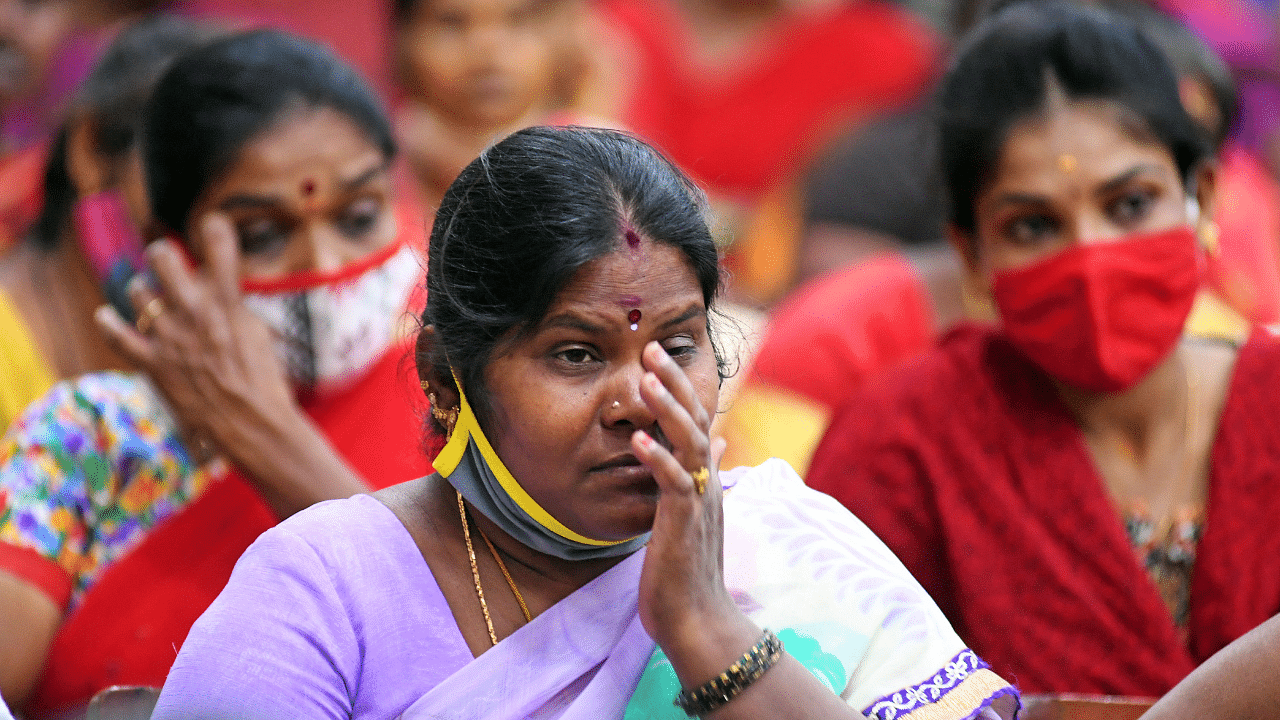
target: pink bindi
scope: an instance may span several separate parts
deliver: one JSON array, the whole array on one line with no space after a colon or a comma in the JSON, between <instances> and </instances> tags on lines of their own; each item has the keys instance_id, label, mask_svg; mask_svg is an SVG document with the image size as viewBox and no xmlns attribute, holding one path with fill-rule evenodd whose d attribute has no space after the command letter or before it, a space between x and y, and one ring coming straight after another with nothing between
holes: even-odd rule
<instances>
[{"instance_id":1,"label":"pink bindi","mask_svg":"<svg viewBox=\"0 0 1280 720\"><path fill-rule=\"evenodd\" d=\"M630 328L633 332L638 330L638 324L642 317L641 309L631 309L628 315L628 320L630 323Z\"/></svg>"}]
</instances>

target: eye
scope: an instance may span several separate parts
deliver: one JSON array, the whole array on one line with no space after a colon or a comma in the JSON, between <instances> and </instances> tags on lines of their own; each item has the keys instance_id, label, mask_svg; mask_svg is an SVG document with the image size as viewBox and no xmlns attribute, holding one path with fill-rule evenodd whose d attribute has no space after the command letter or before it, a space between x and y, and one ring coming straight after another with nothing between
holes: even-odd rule
<instances>
[{"instance_id":1,"label":"eye","mask_svg":"<svg viewBox=\"0 0 1280 720\"><path fill-rule=\"evenodd\" d=\"M1047 242L1056 237L1059 230L1059 223L1048 215L1036 213L1017 217L1005 224L1004 235L1015 244L1028 246L1037 245Z\"/></svg>"},{"instance_id":2,"label":"eye","mask_svg":"<svg viewBox=\"0 0 1280 720\"><path fill-rule=\"evenodd\" d=\"M273 218L263 217L244 220L237 223L237 232L239 239L241 251L247 255L265 256L277 254L287 243L289 239L289 228Z\"/></svg>"},{"instance_id":3,"label":"eye","mask_svg":"<svg viewBox=\"0 0 1280 720\"><path fill-rule=\"evenodd\" d=\"M1146 218L1150 213L1156 198L1154 193L1145 189L1136 189L1126 192L1111 202L1107 209L1109 216L1118 223L1128 225L1135 224Z\"/></svg>"},{"instance_id":4,"label":"eye","mask_svg":"<svg viewBox=\"0 0 1280 720\"><path fill-rule=\"evenodd\" d=\"M571 366L579 367L590 364L598 360L597 356L588 348L580 346L572 346L560 349L554 354L554 358L559 362Z\"/></svg>"},{"instance_id":5,"label":"eye","mask_svg":"<svg viewBox=\"0 0 1280 720\"><path fill-rule=\"evenodd\" d=\"M668 355L678 362L682 362L692 359L697 353L699 349L696 343L692 337L687 335L682 335L666 339L662 344Z\"/></svg>"},{"instance_id":6,"label":"eye","mask_svg":"<svg viewBox=\"0 0 1280 720\"><path fill-rule=\"evenodd\" d=\"M336 223L340 231L350 239L363 239L376 227L382 215L384 208L382 202L374 198L362 198L347 206L337 218Z\"/></svg>"},{"instance_id":7,"label":"eye","mask_svg":"<svg viewBox=\"0 0 1280 720\"><path fill-rule=\"evenodd\" d=\"M447 30L458 31L463 30L467 24L467 18L463 12L455 10L442 10L435 14L433 18L436 24Z\"/></svg>"}]
</instances>

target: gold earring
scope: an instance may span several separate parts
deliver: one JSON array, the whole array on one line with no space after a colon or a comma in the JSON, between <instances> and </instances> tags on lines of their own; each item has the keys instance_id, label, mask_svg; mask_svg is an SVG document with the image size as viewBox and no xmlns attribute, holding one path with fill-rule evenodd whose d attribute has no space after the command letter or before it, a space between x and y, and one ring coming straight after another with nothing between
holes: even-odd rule
<instances>
[{"instance_id":1,"label":"gold earring","mask_svg":"<svg viewBox=\"0 0 1280 720\"><path fill-rule=\"evenodd\" d=\"M428 392L427 395L428 400L432 407L431 411L434 418L445 427L447 438L452 436L459 414L459 409L455 407L448 410L445 410L437 406L437 398L434 392ZM425 391L428 387L428 384L423 381L422 386Z\"/></svg>"},{"instance_id":2,"label":"gold earring","mask_svg":"<svg viewBox=\"0 0 1280 720\"><path fill-rule=\"evenodd\" d=\"M1215 258L1220 254L1220 228L1217 222L1211 220L1200 224L1199 235L1201 243L1206 252L1210 257Z\"/></svg>"},{"instance_id":3,"label":"gold earring","mask_svg":"<svg viewBox=\"0 0 1280 720\"><path fill-rule=\"evenodd\" d=\"M459 414L459 409L455 407L448 410L444 410L438 407L433 406L432 413L434 418L445 427L447 438L452 436Z\"/></svg>"}]
</instances>

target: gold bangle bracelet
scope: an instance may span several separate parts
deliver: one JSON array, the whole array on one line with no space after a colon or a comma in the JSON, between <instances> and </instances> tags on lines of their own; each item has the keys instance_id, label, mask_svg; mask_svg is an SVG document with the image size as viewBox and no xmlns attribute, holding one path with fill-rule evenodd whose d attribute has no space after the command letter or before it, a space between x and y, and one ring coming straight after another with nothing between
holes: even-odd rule
<instances>
[{"instance_id":1,"label":"gold bangle bracelet","mask_svg":"<svg viewBox=\"0 0 1280 720\"><path fill-rule=\"evenodd\" d=\"M676 697L673 703L690 716L701 716L711 713L729 702L757 680L781 658L783 646L776 634L766 629L761 639L737 661L715 678L692 690L683 690Z\"/></svg>"}]
</instances>

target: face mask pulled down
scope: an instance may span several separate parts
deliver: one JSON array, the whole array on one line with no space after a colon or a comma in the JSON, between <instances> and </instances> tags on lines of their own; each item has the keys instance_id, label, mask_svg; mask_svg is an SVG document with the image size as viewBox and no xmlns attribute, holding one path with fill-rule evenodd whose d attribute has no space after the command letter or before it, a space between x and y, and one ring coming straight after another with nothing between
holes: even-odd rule
<instances>
[{"instance_id":1,"label":"face mask pulled down","mask_svg":"<svg viewBox=\"0 0 1280 720\"><path fill-rule=\"evenodd\" d=\"M1079 389L1096 392L1115 392L1129 389L1149 373L1172 350L1182 332L1202 279L1196 236L1190 227L1182 226L1164 232L1129 236L1115 241L1072 247L1032 265L996 273L993 292L1007 338L1016 348L1048 374Z\"/></svg>"},{"instance_id":2,"label":"face mask pulled down","mask_svg":"<svg viewBox=\"0 0 1280 720\"><path fill-rule=\"evenodd\" d=\"M361 378L399 338L411 298L422 277L422 268L413 250L404 243L395 243L333 273L300 273L264 282L248 280L243 283L244 303L275 332L277 348L292 382L303 392L323 396L342 391Z\"/></svg>"}]
</instances>

